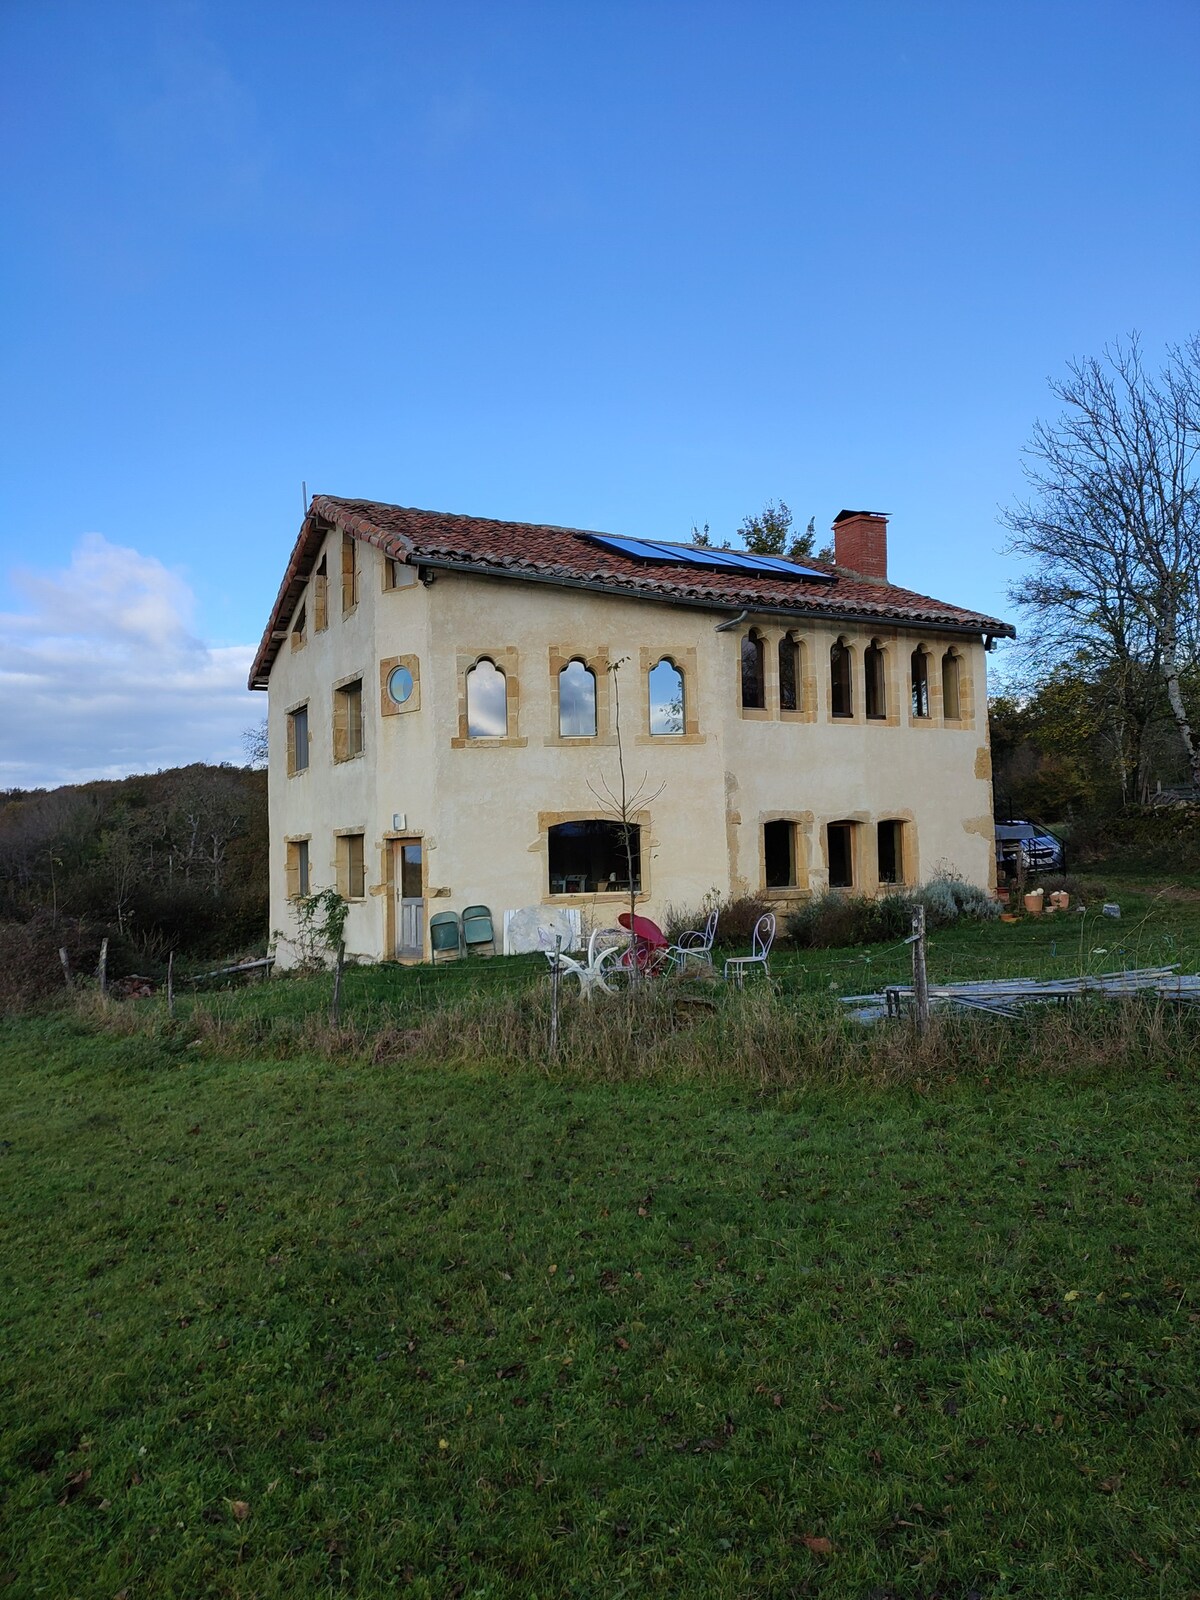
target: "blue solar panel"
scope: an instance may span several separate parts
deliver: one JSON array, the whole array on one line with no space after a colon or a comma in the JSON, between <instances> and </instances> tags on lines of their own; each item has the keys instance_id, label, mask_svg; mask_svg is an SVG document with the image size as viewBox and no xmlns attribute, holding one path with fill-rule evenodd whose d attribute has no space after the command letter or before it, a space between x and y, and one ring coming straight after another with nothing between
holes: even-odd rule
<instances>
[{"instance_id":1,"label":"blue solar panel","mask_svg":"<svg viewBox=\"0 0 1200 1600\"><path fill-rule=\"evenodd\" d=\"M762 556L746 551L675 545L662 542L591 533L585 536L598 545L639 560L664 563L683 564L732 571L765 573L770 575L821 581L834 581L832 574L798 564L780 557Z\"/></svg>"}]
</instances>

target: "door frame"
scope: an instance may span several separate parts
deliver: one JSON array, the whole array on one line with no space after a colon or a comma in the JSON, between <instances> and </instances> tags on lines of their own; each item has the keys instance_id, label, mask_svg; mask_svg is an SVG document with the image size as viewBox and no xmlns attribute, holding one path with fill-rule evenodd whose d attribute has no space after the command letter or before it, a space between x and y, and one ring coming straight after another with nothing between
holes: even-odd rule
<instances>
[{"instance_id":1,"label":"door frame","mask_svg":"<svg viewBox=\"0 0 1200 1600\"><path fill-rule=\"evenodd\" d=\"M406 962L423 962L427 957L428 935L428 854L423 835L410 830L403 833L388 833L385 837L385 879L388 891L386 927L388 955L387 959ZM401 898L402 876L401 853L404 845L418 844L421 848L422 947L419 952L400 952L399 943L402 931Z\"/></svg>"}]
</instances>

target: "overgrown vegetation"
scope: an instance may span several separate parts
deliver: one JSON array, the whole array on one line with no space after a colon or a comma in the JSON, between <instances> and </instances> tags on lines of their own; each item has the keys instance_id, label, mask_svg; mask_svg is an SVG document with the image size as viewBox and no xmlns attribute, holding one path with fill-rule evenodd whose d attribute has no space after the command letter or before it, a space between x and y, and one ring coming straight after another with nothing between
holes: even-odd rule
<instances>
[{"instance_id":1,"label":"overgrown vegetation","mask_svg":"<svg viewBox=\"0 0 1200 1600\"><path fill-rule=\"evenodd\" d=\"M911 933L913 910L918 906L925 906L927 929L945 928L959 921L993 921L1000 915L1000 904L984 891L954 876L942 875L913 890L898 889L877 899L834 891L815 895L787 918L786 934L802 949L854 946L904 938Z\"/></svg>"}]
</instances>

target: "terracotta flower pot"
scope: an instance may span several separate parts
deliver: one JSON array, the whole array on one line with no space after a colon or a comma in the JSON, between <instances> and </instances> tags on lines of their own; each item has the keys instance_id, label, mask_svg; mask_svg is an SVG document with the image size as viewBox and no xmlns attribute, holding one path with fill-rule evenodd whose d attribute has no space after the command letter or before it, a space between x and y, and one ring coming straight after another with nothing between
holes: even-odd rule
<instances>
[{"instance_id":1,"label":"terracotta flower pot","mask_svg":"<svg viewBox=\"0 0 1200 1600\"><path fill-rule=\"evenodd\" d=\"M1043 909L1044 893L1041 889L1026 893L1023 901L1026 912L1030 915L1040 915Z\"/></svg>"}]
</instances>

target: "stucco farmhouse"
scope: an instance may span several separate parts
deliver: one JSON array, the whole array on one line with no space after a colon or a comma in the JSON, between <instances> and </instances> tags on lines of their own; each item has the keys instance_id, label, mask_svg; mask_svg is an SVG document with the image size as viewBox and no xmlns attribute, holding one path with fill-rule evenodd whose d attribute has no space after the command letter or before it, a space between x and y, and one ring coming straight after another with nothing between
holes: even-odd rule
<instances>
[{"instance_id":1,"label":"stucco farmhouse","mask_svg":"<svg viewBox=\"0 0 1200 1600\"><path fill-rule=\"evenodd\" d=\"M430 912L487 904L498 926L505 909L565 906L608 924L628 901L630 861L605 792L617 788L618 737L631 786L648 797L631 820L633 886L647 915L662 919L668 906L697 907L707 894L759 893L782 909L827 886L871 894L948 869L982 886L995 880L984 651L1008 624L895 587L887 578L887 518L844 510L834 522L835 562L786 559L317 496L310 503L250 675L251 688L269 690L271 926L289 931L295 898L332 884L350 901L346 948L361 959L425 957ZM295 959L285 939L278 959Z\"/></svg>"}]
</instances>

